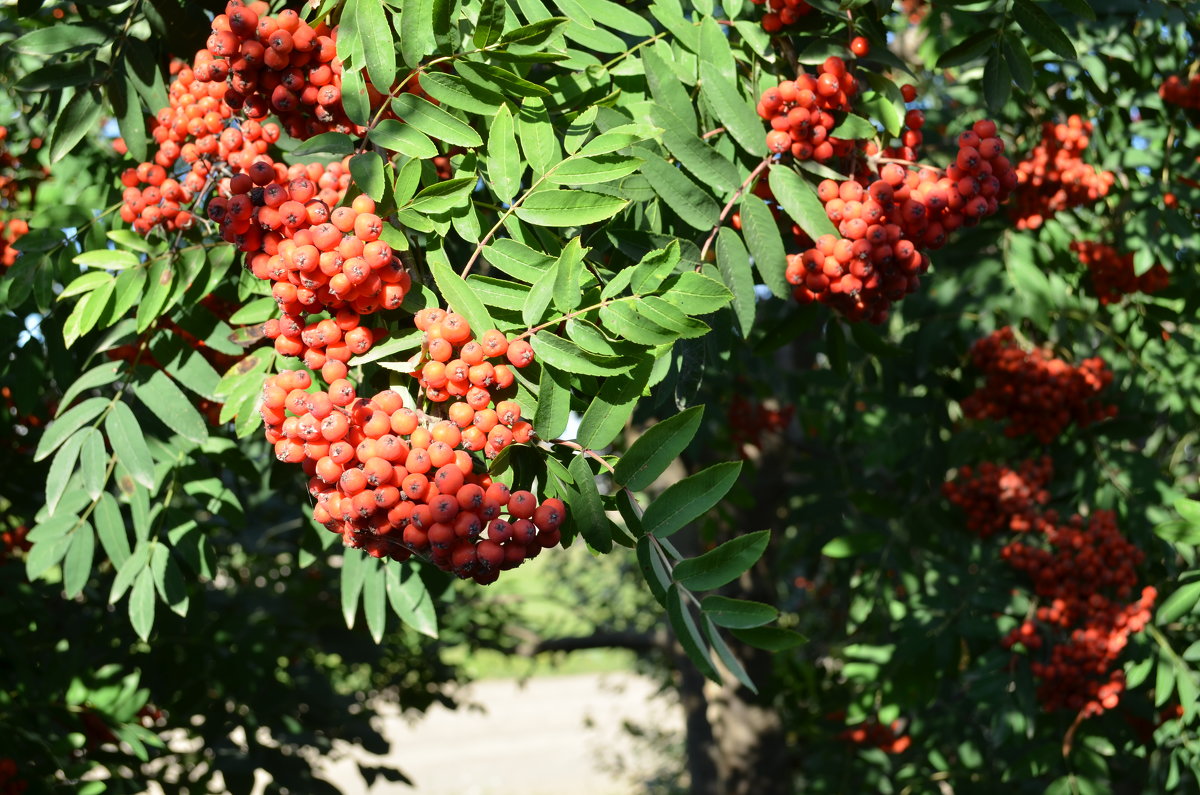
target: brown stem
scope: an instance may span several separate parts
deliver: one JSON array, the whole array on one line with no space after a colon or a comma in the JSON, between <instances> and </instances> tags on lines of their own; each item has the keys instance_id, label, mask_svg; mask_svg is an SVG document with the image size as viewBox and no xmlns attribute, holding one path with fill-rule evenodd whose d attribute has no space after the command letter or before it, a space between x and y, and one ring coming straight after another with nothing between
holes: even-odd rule
<instances>
[{"instance_id":1,"label":"brown stem","mask_svg":"<svg viewBox=\"0 0 1200 795\"><path fill-rule=\"evenodd\" d=\"M700 265L697 266L697 271L701 268L708 251L724 223L732 208L751 183L755 181L770 164L775 155L768 155L760 163L747 177L724 206L716 223L702 246L700 254Z\"/></svg>"}]
</instances>

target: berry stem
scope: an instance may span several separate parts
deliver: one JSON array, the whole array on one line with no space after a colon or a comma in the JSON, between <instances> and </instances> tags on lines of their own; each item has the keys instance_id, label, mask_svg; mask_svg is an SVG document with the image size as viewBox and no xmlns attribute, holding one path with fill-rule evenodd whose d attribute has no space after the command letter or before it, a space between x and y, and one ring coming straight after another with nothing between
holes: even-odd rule
<instances>
[{"instance_id":1,"label":"berry stem","mask_svg":"<svg viewBox=\"0 0 1200 795\"><path fill-rule=\"evenodd\" d=\"M750 173L724 206L716 223L710 232L701 249L700 256L701 264L697 266L697 272L701 268L708 251L732 209L742 195L747 189L768 167L776 155L770 154L764 158L756 168Z\"/></svg>"}]
</instances>

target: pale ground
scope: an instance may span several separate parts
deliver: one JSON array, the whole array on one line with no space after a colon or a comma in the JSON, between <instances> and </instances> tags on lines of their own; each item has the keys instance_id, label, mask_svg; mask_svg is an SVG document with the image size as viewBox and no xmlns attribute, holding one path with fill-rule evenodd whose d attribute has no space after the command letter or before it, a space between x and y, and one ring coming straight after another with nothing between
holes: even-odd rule
<instances>
[{"instance_id":1,"label":"pale ground","mask_svg":"<svg viewBox=\"0 0 1200 795\"><path fill-rule=\"evenodd\" d=\"M454 712L437 706L411 724L396 712L386 713L381 731L397 750L385 760L397 764L416 787L379 780L369 790L351 758L330 763L327 777L346 795L592 795L634 795L644 791L640 783L663 763L641 742L622 729L626 720L662 732L682 733L683 715L675 700L656 694L656 686L648 679L624 672L535 678L527 681L491 680L473 683L459 701L481 705L486 711L461 708ZM347 750L367 762L371 756L354 749ZM612 763L619 758L624 772L618 772Z\"/></svg>"}]
</instances>

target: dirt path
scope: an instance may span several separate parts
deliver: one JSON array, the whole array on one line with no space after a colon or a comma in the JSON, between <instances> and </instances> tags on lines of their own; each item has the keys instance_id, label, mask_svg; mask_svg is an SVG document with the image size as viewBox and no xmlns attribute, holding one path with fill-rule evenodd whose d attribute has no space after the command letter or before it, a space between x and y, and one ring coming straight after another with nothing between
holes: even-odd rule
<instances>
[{"instance_id":1,"label":"dirt path","mask_svg":"<svg viewBox=\"0 0 1200 795\"><path fill-rule=\"evenodd\" d=\"M413 793L423 795L628 795L642 791L640 784L663 764L646 745L622 729L626 721L677 735L682 731L682 714L672 698L657 696L652 681L630 674L587 674L533 679L522 684L508 679L474 683L462 698L487 710L461 708L455 712L436 706L411 725L404 717L386 712L382 729L396 751L386 760L399 766L414 782L415 788L379 780L369 790L351 757L330 763L326 777L346 795ZM346 751L367 762L372 758L354 748Z\"/></svg>"}]
</instances>

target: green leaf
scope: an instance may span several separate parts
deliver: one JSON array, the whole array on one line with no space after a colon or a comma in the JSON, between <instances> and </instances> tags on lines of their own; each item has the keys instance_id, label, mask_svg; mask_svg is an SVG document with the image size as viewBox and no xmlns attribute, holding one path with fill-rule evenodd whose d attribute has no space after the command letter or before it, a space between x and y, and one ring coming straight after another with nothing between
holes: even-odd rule
<instances>
[{"instance_id":1,"label":"green leaf","mask_svg":"<svg viewBox=\"0 0 1200 795\"><path fill-rule=\"evenodd\" d=\"M495 328L495 324L483 303L465 281L447 265L439 261L431 261L430 268L439 291L452 309L464 317L477 334Z\"/></svg>"},{"instance_id":2,"label":"green leaf","mask_svg":"<svg viewBox=\"0 0 1200 795\"><path fill-rule=\"evenodd\" d=\"M1012 82L1007 63L1002 56L1001 48L997 47L990 52L984 69L983 80L983 89L988 108L993 113L998 113L1007 101L1011 92L1011 86Z\"/></svg>"},{"instance_id":3,"label":"green leaf","mask_svg":"<svg viewBox=\"0 0 1200 795\"><path fill-rule=\"evenodd\" d=\"M87 90L78 90L59 115L52 132L49 153L51 165L56 163L72 150L88 132L96 129L103 107L99 93L94 87Z\"/></svg>"},{"instance_id":4,"label":"green leaf","mask_svg":"<svg viewBox=\"0 0 1200 795\"><path fill-rule=\"evenodd\" d=\"M1176 621L1186 614L1193 611L1200 599L1200 580L1185 583L1164 600L1157 610L1155 620L1156 625L1162 626Z\"/></svg>"},{"instance_id":5,"label":"green leaf","mask_svg":"<svg viewBox=\"0 0 1200 795\"><path fill-rule=\"evenodd\" d=\"M425 99L408 92L392 100L392 106L397 115L411 126L435 139L443 141L450 145L472 148L482 146L483 141L479 134L466 123ZM418 156L410 152L403 152L412 156Z\"/></svg>"},{"instance_id":6,"label":"green leaf","mask_svg":"<svg viewBox=\"0 0 1200 795\"><path fill-rule=\"evenodd\" d=\"M634 147L633 152L643 159L641 171L649 180L654 191L681 220L696 229L707 230L715 224L720 214L720 208L711 196L678 168L650 150L640 147Z\"/></svg>"},{"instance_id":7,"label":"green leaf","mask_svg":"<svg viewBox=\"0 0 1200 795\"><path fill-rule=\"evenodd\" d=\"M60 90L72 86L95 85L100 77L100 66L94 58L84 59L46 65L28 72L12 85L16 90L24 92L38 92Z\"/></svg>"},{"instance_id":8,"label":"green leaf","mask_svg":"<svg viewBox=\"0 0 1200 795\"><path fill-rule=\"evenodd\" d=\"M540 277L526 296L521 308L523 322L526 326L531 328L538 324L542 319L553 298L554 285L557 279L557 260L555 266Z\"/></svg>"},{"instance_id":9,"label":"green leaf","mask_svg":"<svg viewBox=\"0 0 1200 795\"><path fill-rule=\"evenodd\" d=\"M74 263L87 267L108 270L120 270L138 266L140 261L136 254L119 249L100 249L81 253L72 259ZM105 275L93 273L83 275L93 277ZM63 292L68 294L71 288L69 285ZM72 285L79 281L78 277L73 281Z\"/></svg>"},{"instance_id":10,"label":"green leaf","mask_svg":"<svg viewBox=\"0 0 1200 795\"><path fill-rule=\"evenodd\" d=\"M692 590L710 590L726 584L741 575L758 561L769 544L770 530L762 530L735 538L698 557L681 561L675 568L675 578L682 586Z\"/></svg>"},{"instance_id":11,"label":"green leaf","mask_svg":"<svg viewBox=\"0 0 1200 795\"><path fill-rule=\"evenodd\" d=\"M742 629L758 627L775 620L779 615L779 611L771 605L749 600L731 598L714 594L704 598L701 603L701 608L705 615L721 627Z\"/></svg>"},{"instance_id":12,"label":"green leaf","mask_svg":"<svg viewBox=\"0 0 1200 795\"><path fill-rule=\"evenodd\" d=\"M76 470L76 466L82 446L86 438L86 431L91 429L86 429L72 435L63 443L54 456L47 473L46 488L46 509L48 514L53 515L66 490L69 481Z\"/></svg>"},{"instance_id":13,"label":"green leaf","mask_svg":"<svg viewBox=\"0 0 1200 795\"><path fill-rule=\"evenodd\" d=\"M740 473L742 462L719 463L674 483L665 490L652 502L643 515L643 525L645 532L663 538L667 537L703 515L720 501L735 483Z\"/></svg>"},{"instance_id":14,"label":"green leaf","mask_svg":"<svg viewBox=\"0 0 1200 795\"><path fill-rule=\"evenodd\" d=\"M394 84L396 73L396 54L392 30L383 5L375 0L350 0L340 16L340 36L357 39L357 43L362 49L365 65L372 84L385 93Z\"/></svg>"},{"instance_id":15,"label":"green leaf","mask_svg":"<svg viewBox=\"0 0 1200 795\"><path fill-rule=\"evenodd\" d=\"M456 75L435 71L428 71L420 73L419 82L422 88L432 97L444 105L484 116L493 116L499 107L505 104L503 96L482 85L467 82Z\"/></svg>"},{"instance_id":16,"label":"green leaf","mask_svg":"<svg viewBox=\"0 0 1200 795\"><path fill-rule=\"evenodd\" d=\"M821 554L831 558L847 558L875 551L883 547L887 537L880 533L872 532L863 532L834 538L828 542L822 547Z\"/></svg>"},{"instance_id":17,"label":"green leaf","mask_svg":"<svg viewBox=\"0 0 1200 795\"><path fill-rule=\"evenodd\" d=\"M651 117L655 124L663 128L662 142L667 151L694 176L718 193L728 193L734 191L741 181L735 164L719 154L696 134L686 127L682 121L663 108L652 108Z\"/></svg>"},{"instance_id":18,"label":"green leaf","mask_svg":"<svg viewBox=\"0 0 1200 795\"><path fill-rule=\"evenodd\" d=\"M13 52L35 55L54 55L78 48L93 48L111 41L111 33L97 28L63 23L33 30L10 42L8 46Z\"/></svg>"},{"instance_id":19,"label":"green leaf","mask_svg":"<svg viewBox=\"0 0 1200 795\"><path fill-rule=\"evenodd\" d=\"M473 40L475 48L482 49L500 40L505 24L507 12L507 5L506 0L483 0L479 13Z\"/></svg>"},{"instance_id":20,"label":"green leaf","mask_svg":"<svg viewBox=\"0 0 1200 795\"><path fill-rule=\"evenodd\" d=\"M747 629L731 629L731 633L742 642L752 646L770 651L785 651L799 646L805 643L807 639L802 635L791 630L775 627L758 627Z\"/></svg>"},{"instance_id":21,"label":"green leaf","mask_svg":"<svg viewBox=\"0 0 1200 795\"><path fill-rule=\"evenodd\" d=\"M628 371L628 366L615 357L604 357L588 353L575 344L543 329L533 336L530 341L537 358L564 371L578 374L603 376L619 374Z\"/></svg>"},{"instance_id":22,"label":"green leaf","mask_svg":"<svg viewBox=\"0 0 1200 795\"><path fill-rule=\"evenodd\" d=\"M580 284L584 258L588 250L582 247L580 237L576 236L570 240L560 253L553 269L554 276L553 297L555 307L562 313L568 313L579 307L583 295Z\"/></svg>"},{"instance_id":23,"label":"green leaf","mask_svg":"<svg viewBox=\"0 0 1200 795\"><path fill-rule=\"evenodd\" d=\"M425 57L434 53L437 45L434 29L437 5L446 5L436 0L405 0L400 4L401 12L396 28L403 33L399 37L401 54L405 64L411 68L417 68Z\"/></svg>"},{"instance_id":24,"label":"green leaf","mask_svg":"<svg viewBox=\"0 0 1200 795\"><path fill-rule=\"evenodd\" d=\"M667 592L671 585L671 575L663 559L662 555L654 545L650 536L642 535L638 538L635 548L639 569L642 574L643 578L655 599L665 607L666 603Z\"/></svg>"},{"instance_id":25,"label":"green leaf","mask_svg":"<svg viewBox=\"0 0 1200 795\"><path fill-rule=\"evenodd\" d=\"M556 259L510 238L502 238L485 247L483 251L484 258L494 267L514 278L529 284L535 284L547 270L555 265Z\"/></svg>"},{"instance_id":26,"label":"green leaf","mask_svg":"<svg viewBox=\"0 0 1200 795\"><path fill-rule=\"evenodd\" d=\"M80 451L80 466L84 487L90 499L96 500L104 488L107 478L107 470L109 459L101 432L93 427L82 429L79 435L83 437L82 447Z\"/></svg>"},{"instance_id":27,"label":"green leaf","mask_svg":"<svg viewBox=\"0 0 1200 795\"><path fill-rule=\"evenodd\" d=\"M1018 25L1034 40L1063 58L1076 59L1077 53L1074 44L1060 26L1042 9L1030 0L1014 0L1012 7L1012 14Z\"/></svg>"},{"instance_id":28,"label":"green leaf","mask_svg":"<svg viewBox=\"0 0 1200 795\"><path fill-rule=\"evenodd\" d=\"M657 423L640 436L617 461L613 475L616 482L634 491L640 491L648 487L690 443L699 428L705 407L698 404L666 420Z\"/></svg>"},{"instance_id":29,"label":"green leaf","mask_svg":"<svg viewBox=\"0 0 1200 795\"><path fill-rule=\"evenodd\" d=\"M42 461L57 449L67 438L84 425L99 416L109 404L110 400L100 397L93 397L70 409L50 423L39 442L35 451L33 461Z\"/></svg>"},{"instance_id":30,"label":"green leaf","mask_svg":"<svg viewBox=\"0 0 1200 795\"><path fill-rule=\"evenodd\" d=\"M539 438L550 440L559 438L568 426L570 412L570 379L569 375L555 368L543 363L539 381L538 397L533 420L533 426Z\"/></svg>"},{"instance_id":31,"label":"green leaf","mask_svg":"<svg viewBox=\"0 0 1200 795\"><path fill-rule=\"evenodd\" d=\"M576 227L605 220L617 214L628 204L628 200L583 190L544 190L528 195L522 204L516 208L515 213L521 220L538 226L555 227Z\"/></svg>"},{"instance_id":32,"label":"green leaf","mask_svg":"<svg viewBox=\"0 0 1200 795\"><path fill-rule=\"evenodd\" d=\"M763 122L754 111L753 102L745 99L732 78L726 76L713 64L700 61L701 96L712 112L744 151L755 154L763 153L766 148Z\"/></svg>"},{"instance_id":33,"label":"green leaf","mask_svg":"<svg viewBox=\"0 0 1200 795\"><path fill-rule=\"evenodd\" d=\"M672 583L666 595L668 617L677 637L685 652L703 675L711 680L721 682L712 659L710 651L692 615L687 601L683 595L678 584Z\"/></svg>"},{"instance_id":34,"label":"green leaf","mask_svg":"<svg viewBox=\"0 0 1200 795\"><path fill-rule=\"evenodd\" d=\"M537 175L542 175L561 160L561 150L558 136L549 118L548 112L543 101L539 98L528 98L521 104L516 120L518 139L526 160Z\"/></svg>"},{"instance_id":35,"label":"green leaf","mask_svg":"<svg viewBox=\"0 0 1200 795\"><path fill-rule=\"evenodd\" d=\"M572 523L590 547L602 553L610 552L612 548L612 540L611 529L595 481L595 475L589 464L586 456L581 453L572 457L568 469L579 495L578 499L570 501L568 514Z\"/></svg>"},{"instance_id":36,"label":"green leaf","mask_svg":"<svg viewBox=\"0 0 1200 795\"><path fill-rule=\"evenodd\" d=\"M687 271L668 280L663 289L662 298L668 303L677 307L689 315L696 316L707 314L718 310L730 302L734 296L726 287L714 279L693 271Z\"/></svg>"},{"instance_id":37,"label":"green leaf","mask_svg":"<svg viewBox=\"0 0 1200 795\"><path fill-rule=\"evenodd\" d=\"M756 299L753 276L749 255L738 233L730 227L722 227L718 235L716 248L717 264L725 284L733 295L733 309L739 323L743 338L748 338L754 322Z\"/></svg>"},{"instance_id":38,"label":"green leaf","mask_svg":"<svg viewBox=\"0 0 1200 795\"><path fill-rule=\"evenodd\" d=\"M356 124L363 126L368 126L372 116L371 103L361 65L357 65L352 69L345 69L342 74L341 95L343 109L349 119ZM341 41L351 41L347 37Z\"/></svg>"},{"instance_id":39,"label":"green leaf","mask_svg":"<svg viewBox=\"0 0 1200 795\"><path fill-rule=\"evenodd\" d=\"M680 120L686 130L693 131L697 128L697 119L694 104L688 93L676 78L675 73L653 48L642 48L641 54L645 69L644 74L655 104L665 109Z\"/></svg>"},{"instance_id":40,"label":"green leaf","mask_svg":"<svg viewBox=\"0 0 1200 795\"><path fill-rule=\"evenodd\" d=\"M454 69L469 82L483 84L509 98L538 98L548 96L550 92L544 86L528 81L501 67L485 63L463 60L454 61Z\"/></svg>"},{"instance_id":41,"label":"green leaf","mask_svg":"<svg viewBox=\"0 0 1200 795\"><path fill-rule=\"evenodd\" d=\"M641 158L612 154L589 157L574 157L563 162L561 166L549 172L546 177L547 182L554 184L569 185L597 184L616 181L636 171L642 163Z\"/></svg>"},{"instance_id":42,"label":"green leaf","mask_svg":"<svg viewBox=\"0 0 1200 795\"><path fill-rule=\"evenodd\" d=\"M1095 20L1096 16L1095 12L1086 0L1056 0L1059 4L1076 15L1089 20Z\"/></svg>"},{"instance_id":43,"label":"green leaf","mask_svg":"<svg viewBox=\"0 0 1200 795\"><path fill-rule=\"evenodd\" d=\"M117 570L122 569L131 556L127 532L118 504L112 494L104 492L100 497L93 511L93 517L100 540L105 552Z\"/></svg>"},{"instance_id":44,"label":"green leaf","mask_svg":"<svg viewBox=\"0 0 1200 795\"><path fill-rule=\"evenodd\" d=\"M756 269L774 296L785 299L791 296L791 287L785 279L786 254L777 224L770 210L762 199L748 192L742 198L740 203L742 230Z\"/></svg>"},{"instance_id":45,"label":"green leaf","mask_svg":"<svg viewBox=\"0 0 1200 795\"><path fill-rule=\"evenodd\" d=\"M648 125L634 124L628 124L613 128L599 135L584 145L577 153L581 156L592 157L618 151L641 141L654 138L662 134L662 130Z\"/></svg>"},{"instance_id":46,"label":"green leaf","mask_svg":"<svg viewBox=\"0 0 1200 795\"><path fill-rule=\"evenodd\" d=\"M824 207L810 184L790 169L783 166L776 165L770 168L768 181L772 192L780 205L790 218L814 241L824 234L838 235L837 231L825 212Z\"/></svg>"},{"instance_id":47,"label":"green leaf","mask_svg":"<svg viewBox=\"0 0 1200 795\"><path fill-rule=\"evenodd\" d=\"M349 168L354 184L358 186L364 194L376 201L382 201L386 188L385 164L379 152L370 151L351 157L349 164Z\"/></svg>"},{"instance_id":48,"label":"green leaf","mask_svg":"<svg viewBox=\"0 0 1200 795\"><path fill-rule=\"evenodd\" d=\"M147 160L147 140L145 114L135 86L129 78L112 80L106 87L108 101L118 121L120 133L126 145L128 156L139 162Z\"/></svg>"},{"instance_id":49,"label":"green leaf","mask_svg":"<svg viewBox=\"0 0 1200 795\"><path fill-rule=\"evenodd\" d=\"M53 567L59 564L68 552L73 539L73 534L64 534L55 537L38 540L31 540L33 545L25 558L26 578L32 581L36 579ZM77 517L69 515L63 518L71 525L75 523Z\"/></svg>"},{"instance_id":50,"label":"green leaf","mask_svg":"<svg viewBox=\"0 0 1200 795\"><path fill-rule=\"evenodd\" d=\"M509 31L502 36L500 41L506 43L521 43L531 46L536 46L545 41L569 21L563 17L546 17Z\"/></svg>"},{"instance_id":51,"label":"green leaf","mask_svg":"<svg viewBox=\"0 0 1200 795\"><path fill-rule=\"evenodd\" d=\"M582 416L576 438L578 443L589 449L602 449L611 443L621 432L638 402L648 382L651 370L651 361L647 358L632 370L628 376L619 376L606 379L603 385Z\"/></svg>"},{"instance_id":52,"label":"green leaf","mask_svg":"<svg viewBox=\"0 0 1200 795\"><path fill-rule=\"evenodd\" d=\"M435 183L421 190L409 203L411 209L424 214L440 214L454 208L466 205L469 201L468 197L478 183L477 177L459 177Z\"/></svg>"},{"instance_id":53,"label":"green leaf","mask_svg":"<svg viewBox=\"0 0 1200 795\"><path fill-rule=\"evenodd\" d=\"M63 589L67 598L71 600L81 593L91 574L95 548L95 535L89 523L85 521L71 536L70 546L66 553L63 565Z\"/></svg>"},{"instance_id":54,"label":"green leaf","mask_svg":"<svg viewBox=\"0 0 1200 795\"><path fill-rule=\"evenodd\" d=\"M830 136L847 139L875 139L880 133L871 122L863 117L852 114L846 114L844 118L837 122L834 129L830 132Z\"/></svg>"},{"instance_id":55,"label":"green leaf","mask_svg":"<svg viewBox=\"0 0 1200 795\"><path fill-rule=\"evenodd\" d=\"M163 371L156 371L145 381L137 384L134 388L134 395L171 430L198 444L208 440L208 431L206 421L182 390Z\"/></svg>"},{"instance_id":56,"label":"green leaf","mask_svg":"<svg viewBox=\"0 0 1200 795\"><path fill-rule=\"evenodd\" d=\"M401 583L400 570L394 566L385 566L386 576L385 590L393 611L403 622L422 634L435 639L438 637L436 617L432 599L422 579L413 572Z\"/></svg>"},{"instance_id":57,"label":"green leaf","mask_svg":"<svg viewBox=\"0 0 1200 795\"><path fill-rule=\"evenodd\" d=\"M132 477L147 488L153 488L155 484L153 461L143 433L132 411L126 403L118 401L113 406L105 421L105 430L114 453L119 461L129 472Z\"/></svg>"},{"instance_id":58,"label":"green leaf","mask_svg":"<svg viewBox=\"0 0 1200 795\"><path fill-rule=\"evenodd\" d=\"M378 560L372 558L363 561L365 571L363 593L363 603L367 626L372 638L377 644L382 642L384 631L386 627L386 576L383 564Z\"/></svg>"},{"instance_id":59,"label":"green leaf","mask_svg":"<svg viewBox=\"0 0 1200 795\"><path fill-rule=\"evenodd\" d=\"M377 145L416 159L428 159L437 156L438 149L431 139L415 127L393 119L383 119L368 134L368 138Z\"/></svg>"},{"instance_id":60,"label":"green leaf","mask_svg":"<svg viewBox=\"0 0 1200 795\"><path fill-rule=\"evenodd\" d=\"M344 618L348 628L353 628L357 612L359 599L365 582L367 562L365 553L361 550L347 547L343 553L343 562L341 572L341 604Z\"/></svg>"},{"instance_id":61,"label":"green leaf","mask_svg":"<svg viewBox=\"0 0 1200 795\"><path fill-rule=\"evenodd\" d=\"M942 69L959 65L975 59L991 49L1000 35L1000 31L988 29L976 32L958 44L945 51L937 60L937 68Z\"/></svg>"},{"instance_id":62,"label":"green leaf","mask_svg":"<svg viewBox=\"0 0 1200 795\"><path fill-rule=\"evenodd\" d=\"M504 203L510 203L520 190L523 168L514 133L514 121L510 110L506 104L501 106L494 117L489 131L486 163L491 186L497 198ZM505 8L503 0L490 0L501 7Z\"/></svg>"},{"instance_id":63,"label":"green leaf","mask_svg":"<svg viewBox=\"0 0 1200 795\"><path fill-rule=\"evenodd\" d=\"M681 247L678 240L672 240L666 247L648 252L632 270L629 283L634 294L640 295L656 291L678 266L681 259Z\"/></svg>"},{"instance_id":64,"label":"green leaf","mask_svg":"<svg viewBox=\"0 0 1200 795\"><path fill-rule=\"evenodd\" d=\"M155 589L151 570L147 566L138 574L133 586L129 601L129 616L131 625L140 638L144 641L148 639L154 623L155 603Z\"/></svg>"},{"instance_id":65,"label":"green leaf","mask_svg":"<svg viewBox=\"0 0 1200 795\"><path fill-rule=\"evenodd\" d=\"M704 634L721 661L740 683L754 693L759 692L743 666L726 642L721 636L716 624L708 615L704 615L702 626Z\"/></svg>"},{"instance_id":66,"label":"green leaf","mask_svg":"<svg viewBox=\"0 0 1200 795\"><path fill-rule=\"evenodd\" d=\"M147 278L147 288L142 300L138 305L136 316L138 334L143 332L154 323L171 293L175 280L175 272L168 257L164 257L153 262L150 267Z\"/></svg>"},{"instance_id":67,"label":"green leaf","mask_svg":"<svg viewBox=\"0 0 1200 795\"><path fill-rule=\"evenodd\" d=\"M1022 91L1028 92L1034 88L1034 69L1031 59L1020 38L1011 32L1007 32L1003 44L1003 52L1006 63L1013 80Z\"/></svg>"},{"instance_id":68,"label":"green leaf","mask_svg":"<svg viewBox=\"0 0 1200 795\"><path fill-rule=\"evenodd\" d=\"M345 156L354 153L355 147L353 140L348 134L340 132L325 132L314 136L305 141L291 151L291 155L297 157L304 157L316 155ZM374 134L368 136L374 141ZM382 125L388 122L381 122ZM396 123L392 120L386 120Z\"/></svg>"}]
</instances>

